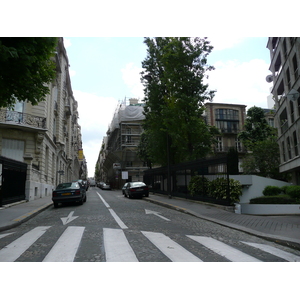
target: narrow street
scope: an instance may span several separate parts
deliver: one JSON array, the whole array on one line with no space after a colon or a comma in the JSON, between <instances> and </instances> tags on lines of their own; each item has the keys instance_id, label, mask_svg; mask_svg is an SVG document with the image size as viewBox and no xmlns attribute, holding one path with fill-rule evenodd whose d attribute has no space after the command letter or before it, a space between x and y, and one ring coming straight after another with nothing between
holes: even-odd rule
<instances>
[{"instance_id":1,"label":"narrow street","mask_svg":"<svg viewBox=\"0 0 300 300\"><path fill-rule=\"evenodd\" d=\"M87 193L87 202L82 205L70 204L61 206L56 209L52 206L30 220L15 228L0 233L0 261L35 262L61 262L65 261L86 262L213 262L257 262L261 261L270 262L300 261L300 251L279 245L254 236L185 214L181 212L156 205L145 200L125 198L120 191L104 191L92 186Z\"/></svg>"}]
</instances>

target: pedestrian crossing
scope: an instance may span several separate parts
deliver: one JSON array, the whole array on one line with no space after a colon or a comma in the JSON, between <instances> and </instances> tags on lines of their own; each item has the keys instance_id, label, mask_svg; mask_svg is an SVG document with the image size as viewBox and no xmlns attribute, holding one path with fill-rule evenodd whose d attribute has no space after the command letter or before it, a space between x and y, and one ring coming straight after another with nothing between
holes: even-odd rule
<instances>
[{"instance_id":1,"label":"pedestrian crossing","mask_svg":"<svg viewBox=\"0 0 300 300\"><path fill-rule=\"evenodd\" d=\"M141 239L146 239L148 243L151 243L156 250L164 255L165 261L180 262L203 262L208 253L215 256L214 261L253 262L257 262L264 261L260 258L269 255L280 258L281 261L300 262L300 257L294 254L269 245L242 241L240 243L242 250L235 246L229 245L215 238L197 235L188 235L182 236L178 241L178 237L171 237L163 233L147 231L140 231L138 234L140 243L143 244L143 250L150 246L145 246L145 241L141 243ZM105 254L104 262L138 262L143 260L139 259L137 242L128 239L125 230L121 229L101 228L103 239L94 242L99 244L99 253L102 244ZM86 228L81 226L68 226L51 246L49 244L49 249L43 258L42 262L71 262L76 261L76 255L81 247L84 247L83 239ZM38 226L11 241L13 233L0 234L0 239L4 244L0 250L0 262L12 262L16 261L26 253L31 246L38 242L41 237L47 235L51 226ZM193 250L186 249L182 244L189 245ZM255 253L258 258L248 254L249 252ZM245 247L249 247L248 253L245 253ZM5 239L9 240L5 245ZM203 251L203 257L201 257L201 251Z\"/></svg>"}]
</instances>

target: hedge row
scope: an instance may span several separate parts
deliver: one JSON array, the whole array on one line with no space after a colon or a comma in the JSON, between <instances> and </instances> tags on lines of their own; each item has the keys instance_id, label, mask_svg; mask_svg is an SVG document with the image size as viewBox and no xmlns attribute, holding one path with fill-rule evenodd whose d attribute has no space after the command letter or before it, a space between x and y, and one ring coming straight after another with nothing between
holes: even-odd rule
<instances>
[{"instance_id":1,"label":"hedge row","mask_svg":"<svg viewBox=\"0 0 300 300\"><path fill-rule=\"evenodd\" d=\"M298 199L292 198L287 195L280 195L276 196L264 196L255 198L250 200L250 204L300 204L300 200Z\"/></svg>"}]
</instances>

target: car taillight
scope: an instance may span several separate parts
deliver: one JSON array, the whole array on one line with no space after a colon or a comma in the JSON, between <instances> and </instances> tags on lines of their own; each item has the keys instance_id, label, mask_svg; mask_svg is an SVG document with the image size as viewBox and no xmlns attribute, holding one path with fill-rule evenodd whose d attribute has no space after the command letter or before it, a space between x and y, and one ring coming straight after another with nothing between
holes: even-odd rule
<instances>
[{"instance_id":1,"label":"car taillight","mask_svg":"<svg viewBox=\"0 0 300 300\"><path fill-rule=\"evenodd\" d=\"M52 196L55 197L57 196L57 192L55 191L53 191Z\"/></svg>"},{"instance_id":2,"label":"car taillight","mask_svg":"<svg viewBox=\"0 0 300 300\"><path fill-rule=\"evenodd\" d=\"M75 195L80 195L80 190L76 190L75 193Z\"/></svg>"},{"instance_id":3,"label":"car taillight","mask_svg":"<svg viewBox=\"0 0 300 300\"><path fill-rule=\"evenodd\" d=\"M145 186L144 189L147 190L149 189L148 186Z\"/></svg>"},{"instance_id":4,"label":"car taillight","mask_svg":"<svg viewBox=\"0 0 300 300\"><path fill-rule=\"evenodd\" d=\"M130 188L130 191L136 191L136 189L134 188Z\"/></svg>"}]
</instances>

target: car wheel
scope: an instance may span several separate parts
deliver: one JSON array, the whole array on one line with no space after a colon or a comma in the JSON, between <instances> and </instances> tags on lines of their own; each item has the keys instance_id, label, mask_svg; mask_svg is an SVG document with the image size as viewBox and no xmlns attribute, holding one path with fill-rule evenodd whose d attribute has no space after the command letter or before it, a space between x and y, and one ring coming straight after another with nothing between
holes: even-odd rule
<instances>
[{"instance_id":1,"label":"car wheel","mask_svg":"<svg viewBox=\"0 0 300 300\"><path fill-rule=\"evenodd\" d=\"M88 201L87 200L87 197L85 195L84 202Z\"/></svg>"},{"instance_id":2,"label":"car wheel","mask_svg":"<svg viewBox=\"0 0 300 300\"><path fill-rule=\"evenodd\" d=\"M59 206L57 202L54 202L54 208L58 208L58 206Z\"/></svg>"},{"instance_id":3,"label":"car wheel","mask_svg":"<svg viewBox=\"0 0 300 300\"><path fill-rule=\"evenodd\" d=\"M146 192L145 197L149 197L149 193L147 193Z\"/></svg>"},{"instance_id":4,"label":"car wheel","mask_svg":"<svg viewBox=\"0 0 300 300\"><path fill-rule=\"evenodd\" d=\"M132 199L132 195L128 193L128 198Z\"/></svg>"}]
</instances>

